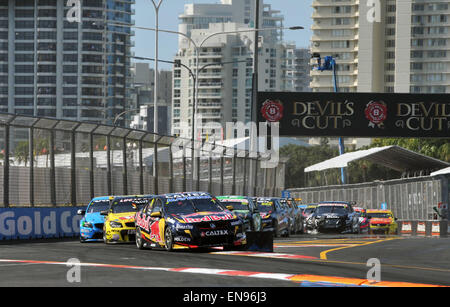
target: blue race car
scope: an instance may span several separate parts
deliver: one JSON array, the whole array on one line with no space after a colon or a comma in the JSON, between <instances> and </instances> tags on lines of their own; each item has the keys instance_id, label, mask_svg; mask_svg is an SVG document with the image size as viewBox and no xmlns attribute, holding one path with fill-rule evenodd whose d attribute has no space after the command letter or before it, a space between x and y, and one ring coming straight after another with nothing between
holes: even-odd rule
<instances>
[{"instance_id":1,"label":"blue race car","mask_svg":"<svg viewBox=\"0 0 450 307\"><path fill-rule=\"evenodd\" d=\"M101 215L101 211L108 210L110 203L110 196L104 196L102 197L97 197L92 199L89 204L86 210L79 210L77 215L82 215L83 217L80 221L80 242L82 243L94 241L103 241L103 228L105 216Z\"/></svg>"}]
</instances>

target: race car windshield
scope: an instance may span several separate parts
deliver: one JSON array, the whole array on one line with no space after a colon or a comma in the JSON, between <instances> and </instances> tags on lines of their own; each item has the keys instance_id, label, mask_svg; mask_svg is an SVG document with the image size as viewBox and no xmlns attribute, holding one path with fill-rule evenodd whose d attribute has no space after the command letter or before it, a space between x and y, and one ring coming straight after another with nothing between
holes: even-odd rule
<instances>
[{"instance_id":1,"label":"race car windshield","mask_svg":"<svg viewBox=\"0 0 450 307\"><path fill-rule=\"evenodd\" d=\"M315 210L315 208L307 208L304 210L304 214L308 215L312 214Z\"/></svg>"},{"instance_id":2,"label":"race car windshield","mask_svg":"<svg viewBox=\"0 0 450 307\"><path fill-rule=\"evenodd\" d=\"M391 218L391 215L388 213L368 213L368 216L371 218Z\"/></svg>"},{"instance_id":3,"label":"race car windshield","mask_svg":"<svg viewBox=\"0 0 450 307\"><path fill-rule=\"evenodd\" d=\"M87 213L96 213L107 210L109 207L109 200L102 200L100 201L95 201L91 203L88 209Z\"/></svg>"},{"instance_id":4,"label":"race car windshield","mask_svg":"<svg viewBox=\"0 0 450 307\"><path fill-rule=\"evenodd\" d=\"M258 208L260 212L265 212L274 211L273 206L273 202L271 201L267 201L265 202L258 202Z\"/></svg>"},{"instance_id":5,"label":"race car windshield","mask_svg":"<svg viewBox=\"0 0 450 307\"><path fill-rule=\"evenodd\" d=\"M136 212L139 210L143 207L147 200L143 201L142 199L135 199L135 200L115 201L112 206L112 213L121 213L132 212Z\"/></svg>"},{"instance_id":6,"label":"race car windshield","mask_svg":"<svg viewBox=\"0 0 450 307\"><path fill-rule=\"evenodd\" d=\"M317 216L318 215L330 213L340 214L344 214L348 213L347 209L345 207L341 206L321 206L316 209Z\"/></svg>"},{"instance_id":7,"label":"race car windshield","mask_svg":"<svg viewBox=\"0 0 450 307\"><path fill-rule=\"evenodd\" d=\"M248 203L244 203L240 201L236 200L237 201L221 201L222 205L225 206L233 206L233 210L249 210L249 208Z\"/></svg>"},{"instance_id":8,"label":"race car windshield","mask_svg":"<svg viewBox=\"0 0 450 307\"><path fill-rule=\"evenodd\" d=\"M190 214L198 212L220 212L224 211L218 204L214 202L212 198L194 199L184 199L176 200L172 200L167 202L165 207L168 214Z\"/></svg>"}]
</instances>

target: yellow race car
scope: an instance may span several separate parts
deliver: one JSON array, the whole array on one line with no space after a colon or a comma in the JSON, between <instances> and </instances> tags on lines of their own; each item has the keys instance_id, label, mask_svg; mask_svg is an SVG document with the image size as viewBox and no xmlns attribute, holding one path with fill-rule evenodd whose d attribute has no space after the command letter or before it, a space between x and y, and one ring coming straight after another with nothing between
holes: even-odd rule
<instances>
[{"instance_id":1,"label":"yellow race car","mask_svg":"<svg viewBox=\"0 0 450 307\"><path fill-rule=\"evenodd\" d=\"M105 216L105 220L103 228L103 239L104 243L121 243L134 242L136 233L135 218L136 213L155 196L150 195L145 196L122 196L113 198L110 202L109 209L100 213Z\"/></svg>"},{"instance_id":2,"label":"yellow race car","mask_svg":"<svg viewBox=\"0 0 450 307\"><path fill-rule=\"evenodd\" d=\"M367 216L370 220L370 224L369 233L373 234L375 233L392 234L396 234L398 226L396 222L397 218L395 218L391 210L380 210L368 209L366 212Z\"/></svg>"}]
</instances>

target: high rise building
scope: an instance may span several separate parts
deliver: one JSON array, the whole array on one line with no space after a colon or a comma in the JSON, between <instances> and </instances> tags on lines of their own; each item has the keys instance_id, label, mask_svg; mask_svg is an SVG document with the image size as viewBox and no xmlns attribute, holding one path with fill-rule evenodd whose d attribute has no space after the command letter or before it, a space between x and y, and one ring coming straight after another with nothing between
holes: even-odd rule
<instances>
[{"instance_id":1,"label":"high rise building","mask_svg":"<svg viewBox=\"0 0 450 307\"><path fill-rule=\"evenodd\" d=\"M338 64L338 77L339 91L346 92L450 93L450 42L449 38L450 26L450 0L433 1L413 0L389 0L376 2L375 7L368 6L366 0L314 0L312 4L314 9L313 22L312 52L323 56L331 55L335 57ZM332 72L314 72L312 74L311 88L315 91L333 91Z\"/></svg>"},{"instance_id":2,"label":"high rise building","mask_svg":"<svg viewBox=\"0 0 450 307\"><path fill-rule=\"evenodd\" d=\"M254 32L212 35L215 33L240 31L251 28L255 25L255 0L223 0L219 4L186 4L184 13L180 15L179 31L185 33L199 45L204 42L199 51L199 86L197 106L197 114L202 116L201 125L204 133L195 137L205 138L213 133L220 139L235 136L224 130L227 122L250 122L252 115L252 89L254 46ZM260 91L278 91L296 88L294 70L294 53L295 46L283 44L283 29L259 31L259 41L258 82ZM173 109L172 130L173 134L183 133L190 138L191 133L194 96L194 83L188 70L181 66L174 68L173 79ZM271 5L262 3L260 7L260 28L283 28L284 18L278 10L274 10ZM179 50L175 59L179 60L195 74L196 64L196 51L192 43L187 38L179 37Z\"/></svg>"},{"instance_id":3,"label":"high rise building","mask_svg":"<svg viewBox=\"0 0 450 307\"><path fill-rule=\"evenodd\" d=\"M133 88L135 96L135 103L133 104L135 109L140 109L140 111L132 114L136 114L131 117L130 127L133 128L153 132L154 126L154 118L153 114L154 102L154 70L149 68L149 63L134 63L134 77ZM159 119L158 123L159 129L159 134L166 135L171 135L171 123L172 79L172 71L162 70L159 73L159 86L158 115Z\"/></svg>"},{"instance_id":4,"label":"high rise building","mask_svg":"<svg viewBox=\"0 0 450 307\"><path fill-rule=\"evenodd\" d=\"M94 122L111 123L115 115L125 110L130 105L128 91L130 83L130 55L133 44L131 40L133 33L129 27L108 26L108 22L118 22L133 25L133 0L81 0L81 22L70 22L67 18L70 7L66 6L67 0L0 0L0 111L20 114L55 117L61 119L84 120Z\"/></svg>"},{"instance_id":5,"label":"high rise building","mask_svg":"<svg viewBox=\"0 0 450 307\"><path fill-rule=\"evenodd\" d=\"M280 90L291 92L307 92L311 91L310 86L310 61L311 57L310 50L306 48L299 48L293 43L287 43L283 44L284 48L283 56L282 56L284 63L282 66L282 84L285 86Z\"/></svg>"}]
</instances>

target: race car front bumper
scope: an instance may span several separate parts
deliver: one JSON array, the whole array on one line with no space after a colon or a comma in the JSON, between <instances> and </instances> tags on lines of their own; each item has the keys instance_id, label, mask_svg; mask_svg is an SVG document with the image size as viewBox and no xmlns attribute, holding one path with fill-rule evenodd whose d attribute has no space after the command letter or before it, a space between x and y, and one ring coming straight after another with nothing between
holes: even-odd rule
<instances>
[{"instance_id":1,"label":"race car front bumper","mask_svg":"<svg viewBox=\"0 0 450 307\"><path fill-rule=\"evenodd\" d=\"M136 230L135 226L131 227L131 223L130 226L126 227L118 228L109 228L106 233L106 238L109 244L110 243L123 243L134 242L136 237Z\"/></svg>"},{"instance_id":2,"label":"race car front bumper","mask_svg":"<svg viewBox=\"0 0 450 307\"><path fill-rule=\"evenodd\" d=\"M375 233L389 233L390 231L390 225L388 224L386 225L381 226L377 226L371 225L370 228L370 232Z\"/></svg>"},{"instance_id":3,"label":"race car front bumper","mask_svg":"<svg viewBox=\"0 0 450 307\"><path fill-rule=\"evenodd\" d=\"M99 227L95 227L95 226L91 228L89 227L80 227L80 235L81 239L87 242L94 241L102 241L103 239L103 226Z\"/></svg>"}]
</instances>

